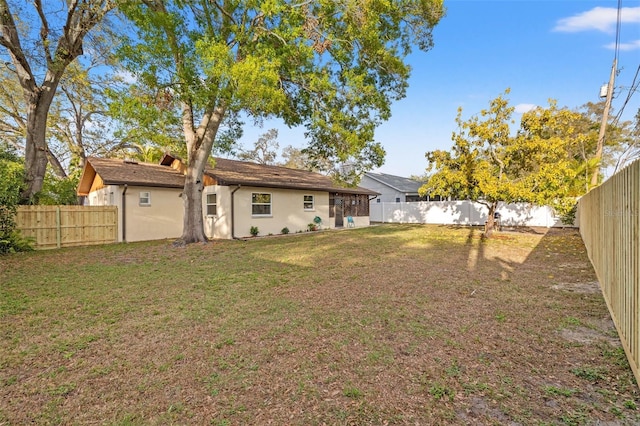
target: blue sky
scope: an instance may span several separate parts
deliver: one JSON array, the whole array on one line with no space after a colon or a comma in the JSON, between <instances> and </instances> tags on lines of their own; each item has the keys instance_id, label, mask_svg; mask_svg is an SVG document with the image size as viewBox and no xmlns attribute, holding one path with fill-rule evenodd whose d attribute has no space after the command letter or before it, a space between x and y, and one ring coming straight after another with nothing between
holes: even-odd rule
<instances>
[{"instance_id":1,"label":"blue sky","mask_svg":"<svg viewBox=\"0 0 640 426\"><path fill-rule=\"evenodd\" d=\"M447 15L434 30L434 48L427 52L414 52L408 59L413 69L406 97L392 106L392 118L376 131L376 140L382 143L387 153L385 165L375 171L403 176L422 175L427 165L424 155L429 150L451 148L451 133L456 130L455 119L458 107L462 107L465 119L488 106L489 101L510 88L509 102L519 112L535 106L548 106L548 99L557 99L558 105L574 109L590 101L597 103L600 86L608 82L614 56L614 48L618 0L445 0ZM618 70L612 107L614 115L623 104L640 63L640 1L623 0ZM241 143L247 148L269 128L278 128L280 149L288 145L304 147L303 130L287 128L275 122L267 122L262 129L246 127ZM631 119L640 106L640 93L635 93L625 110L624 118ZM518 121L521 115L517 113L513 117Z\"/></svg>"}]
</instances>

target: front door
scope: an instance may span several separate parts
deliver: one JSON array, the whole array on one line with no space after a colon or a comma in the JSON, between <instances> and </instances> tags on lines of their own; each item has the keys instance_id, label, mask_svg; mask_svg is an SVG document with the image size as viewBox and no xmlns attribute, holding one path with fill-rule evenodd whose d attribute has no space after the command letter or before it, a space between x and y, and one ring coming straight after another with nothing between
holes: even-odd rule
<instances>
[{"instance_id":1,"label":"front door","mask_svg":"<svg viewBox=\"0 0 640 426\"><path fill-rule=\"evenodd\" d=\"M337 198L337 196L334 200L335 216L335 226L336 228L343 227L343 199L341 198Z\"/></svg>"}]
</instances>

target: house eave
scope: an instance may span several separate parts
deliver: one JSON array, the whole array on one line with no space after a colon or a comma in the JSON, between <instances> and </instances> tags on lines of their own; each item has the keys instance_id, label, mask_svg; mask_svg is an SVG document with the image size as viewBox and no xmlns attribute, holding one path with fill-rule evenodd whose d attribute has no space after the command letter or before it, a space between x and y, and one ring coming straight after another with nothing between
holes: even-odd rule
<instances>
[{"instance_id":1,"label":"house eave","mask_svg":"<svg viewBox=\"0 0 640 426\"><path fill-rule=\"evenodd\" d=\"M123 185L144 187L167 188L176 189L180 189L184 188L184 185L171 184L136 181L122 181L112 180L110 181L104 181L104 185L113 185L118 186Z\"/></svg>"},{"instance_id":2,"label":"house eave","mask_svg":"<svg viewBox=\"0 0 640 426\"><path fill-rule=\"evenodd\" d=\"M357 194L368 195L381 195L377 192L360 188L355 188L343 187L345 188L308 185L275 183L271 182L258 182L238 180L218 180L218 185L225 186L230 186L241 185L245 187L272 188L305 191L317 191L333 193Z\"/></svg>"}]
</instances>

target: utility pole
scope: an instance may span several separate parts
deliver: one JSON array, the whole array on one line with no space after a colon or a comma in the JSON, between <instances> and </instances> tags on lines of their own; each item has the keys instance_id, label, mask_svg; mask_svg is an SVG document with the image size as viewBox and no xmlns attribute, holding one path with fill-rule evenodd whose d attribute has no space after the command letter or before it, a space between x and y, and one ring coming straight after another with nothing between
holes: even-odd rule
<instances>
[{"instance_id":1,"label":"utility pole","mask_svg":"<svg viewBox=\"0 0 640 426\"><path fill-rule=\"evenodd\" d=\"M613 93L614 84L617 65L617 58L614 58L607 90L606 98L603 113L597 144L596 155L595 153L596 166L591 179L591 187L595 187L598 183L601 159L602 155L606 130Z\"/></svg>"}]
</instances>

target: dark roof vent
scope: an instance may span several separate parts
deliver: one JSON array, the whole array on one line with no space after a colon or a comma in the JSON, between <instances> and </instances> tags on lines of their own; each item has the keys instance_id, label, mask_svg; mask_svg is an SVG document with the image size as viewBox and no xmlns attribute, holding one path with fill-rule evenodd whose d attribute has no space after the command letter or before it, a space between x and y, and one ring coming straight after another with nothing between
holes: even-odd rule
<instances>
[{"instance_id":1,"label":"dark roof vent","mask_svg":"<svg viewBox=\"0 0 640 426\"><path fill-rule=\"evenodd\" d=\"M130 159L125 159L124 158L123 163L127 164L131 164L136 165L139 163L137 161Z\"/></svg>"}]
</instances>

